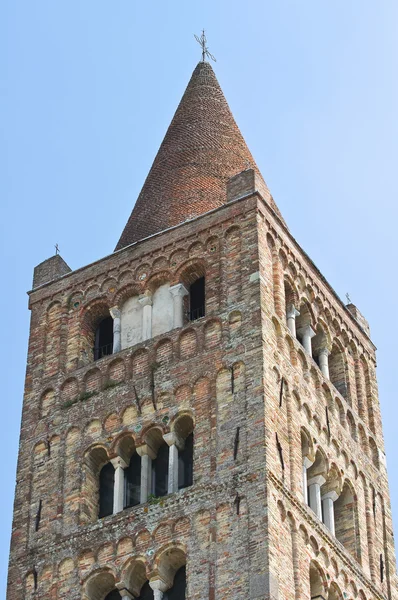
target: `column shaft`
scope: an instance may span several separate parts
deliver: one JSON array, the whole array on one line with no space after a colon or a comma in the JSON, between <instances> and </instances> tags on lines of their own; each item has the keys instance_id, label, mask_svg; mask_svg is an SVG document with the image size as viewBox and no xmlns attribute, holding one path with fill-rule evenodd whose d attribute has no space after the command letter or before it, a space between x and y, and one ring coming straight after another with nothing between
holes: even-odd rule
<instances>
[{"instance_id":1,"label":"column shaft","mask_svg":"<svg viewBox=\"0 0 398 600\"><path fill-rule=\"evenodd\" d=\"M113 353L119 352L121 349L121 313L117 306L110 309L110 313L113 319Z\"/></svg>"},{"instance_id":2,"label":"column shaft","mask_svg":"<svg viewBox=\"0 0 398 600\"><path fill-rule=\"evenodd\" d=\"M319 352L318 356L319 362L319 366L322 373L325 377L329 379L329 372L328 357L329 353L327 349L321 349Z\"/></svg>"},{"instance_id":3,"label":"column shaft","mask_svg":"<svg viewBox=\"0 0 398 600\"><path fill-rule=\"evenodd\" d=\"M152 461L148 454L143 454L141 461L141 483L140 498L140 502L143 503L147 502L149 494L151 493L152 477Z\"/></svg>"},{"instance_id":4,"label":"column shaft","mask_svg":"<svg viewBox=\"0 0 398 600\"><path fill-rule=\"evenodd\" d=\"M113 513L116 514L124 509L124 470L120 464L115 467L114 484L114 492Z\"/></svg>"},{"instance_id":5,"label":"column shaft","mask_svg":"<svg viewBox=\"0 0 398 600\"><path fill-rule=\"evenodd\" d=\"M177 284L170 288L170 293L173 299L173 327L175 328L183 326L184 322L184 302L183 298L189 293L185 287L181 284Z\"/></svg>"},{"instance_id":6,"label":"column shaft","mask_svg":"<svg viewBox=\"0 0 398 600\"><path fill-rule=\"evenodd\" d=\"M335 534L334 506L333 500L330 496L326 496L322 499L323 515L324 523L333 535Z\"/></svg>"},{"instance_id":7,"label":"column shaft","mask_svg":"<svg viewBox=\"0 0 398 600\"><path fill-rule=\"evenodd\" d=\"M308 482L309 492L309 506L314 512L321 521L322 519L322 512L321 491L321 487L325 482L325 478L321 475L312 477Z\"/></svg>"},{"instance_id":8,"label":"column shaft","mask_svg":"<svg viewBox=\"0 0 398 600\"><path fill-rule=\"evenodd\" d=\"M150 339L152 335L152 305L146 304L148 305L144 305L143 310L143 340Z\"/></svg>"},{"instance_id":9,"label":"column shaft","mask_svg":"<svg viewBox=\"0 0 398 600\"><path fill-rule=\"evenodd\" d=\"M296 337L296 317L300 315L299 311L296 309L294 305L290 305L287 310L287 325L289 330L293 337Z\"/></svg>"},{"instance_id":10,"label":"column shaft","mask_svg":"<svg viewBox=\"0 0 398 600\"><path fill-rule=\"evenodd\" d=\"M169 461L168 484L168 494L178 491L178 447L174 444L169 446Z\"/></svg>"}]
</instances>

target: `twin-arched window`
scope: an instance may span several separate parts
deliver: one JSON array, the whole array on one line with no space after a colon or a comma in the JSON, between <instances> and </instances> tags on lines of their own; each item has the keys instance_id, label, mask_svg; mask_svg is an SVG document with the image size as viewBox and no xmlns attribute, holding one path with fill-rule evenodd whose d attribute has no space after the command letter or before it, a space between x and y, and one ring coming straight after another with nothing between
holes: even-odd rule
<instances>
[{"instance_id":1,"label":"twin-arched window","mask_svg":"<svg viewBox=\"0 0 398 600\"><path fill-rule=\"evenodd\" d=\"M205 316L205 276L201 275L185 286L183 283L171 286L168 282L163 283L152 293L129 296L120 307L115 306L110 310L111 316L103 316L94 326L95 331L89 335L94 336L93 359L97 360L114 353L181 326L186 322L195 320ZM103 311L109 312L104 305Z\"/></svg>"},{"instance_id":2,"label":"twin-arched window","mask_svg":"<svg viewBox=\"0 0 398 600\"><path fill-rule=\"evenodd\" d=\"M172 587L162 594L162 600L186 600L186 567L184 566L178 569L175 575ZM136 600L154 600L154 592L150 585L149 581L145 582L140 591L140 594ZM123 597L117 588L108 593L104 600L122 600Z\"/></svg>"},{"instance_id":3,"label":"twin-arched window","mask_svg":"<svg viewBox=\"0 0 398 600\"><path fill-rule=\"evenodd\" d=\"M91 460L91 464L98 465L101 461L103 465L98 472L98 517L102 518L145 502L149 499L156 497L161 497L193 485L193 456L194 446L193 423L191 416L183 415L175 424L175 432L162 436L160 430L156 428L150 429L146 436L147 443L142 446L135 448L132 438L128 436L122 439L117 449L118 456L104 464L105 450L101 450L101 459ZM95 475L95 466L90 469L91 477ZM93 455L97 454L99 449L94 449Z\"/></svg>"}]
</instances>

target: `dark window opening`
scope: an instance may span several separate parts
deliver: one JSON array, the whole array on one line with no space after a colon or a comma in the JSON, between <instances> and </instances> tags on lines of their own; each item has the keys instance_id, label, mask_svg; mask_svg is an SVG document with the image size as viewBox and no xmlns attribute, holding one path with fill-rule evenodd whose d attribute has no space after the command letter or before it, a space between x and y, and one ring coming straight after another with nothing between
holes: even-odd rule
<instances>
[{"instance_id":1,"label":"dark window opening","mask_svg":"<svg viewBox=\"0 0 398 600\"><path fill-rule=\"evenodd\" d=\"M107 516L113 514L114 483L114 468L112 463L108 463L100 470L99 481L99 519Z\"/></svg>"},{"instance_id":2,"label":"dark window opening","mask_svg":"<svg viewBox=\"0 0 398 600\"><path fill-rule=\"evenodd\" d=\"M152 493L157 497L165 496L168 492L168 477L169 455L169 446L165 443L160 446L156 458L152 462Z\"/></svg>"},{"instance_id":3,"label":"dark window opening","mask_svg":"<svg viewBox=\"0 0 398 600\"><path fill-rule=\"evenodd\" d=\"M105 598L105 600L122 600L122 597L120 593L116 588L115 590L111 591Z\"/></svg>"},{"instance_id":4,"label":"dark window opening","mask_svg":"<svg viewBox=\"0 0 398 600\"><path fill-rule=\"evenodd\" d=\"M142 588L140 594L140 595L137 600L154 600L154 593L148 582L146 582Z\"/></svg>"},{"instance_id":5,"label":"dark window opening","mask_svg":"<svg viewBox=\"0 0 398 600\"><path fill-rule=\"evenodd\" d=\"M205 277L201 277L192 283L190 287L189 294L189 320L192 321L200 318L205 316Z\"/></svg>"},{"instance_id":6,"label":"dark window opening","mask_svg":"<svg viewBox=\"0 0 398 600\"><path fill-rule=\"evenodd\" d=\"M129 465L124 471L125 479L125 508L126 508L138 505L140 502L141 480L141 457L135 452L131 457Z\"/></svg>"},{"instance_id":7,"label":"dark window opening","mask_svg":"<svg viewBox=\"0 0 398 600\"><path fill-rule=\"evenodd\" d=\"M99 324L96 330L95 337L94 356L94 360L97 360L105 356L109 355L113 353L113 318L110 316L103 319Z\"/></svg>"},{"instance_id":8,"label":"dark window opening","mask_svg":"<svg viewBox=\"0 0 398 600\"><path fill-rule=\"evenodd\" d=\"M178 488L181 489L191 486L193 483L193 432L186 438L185 442L184 449L179 451L178 464Z\"/></svg>"},{"instance_id":9,"label":"dark window opening","mask_svg":"<svg viewBox=\"0 0 398 600\"><path fill-rule=\"evenodd\" d=\"M164 595L164 600L186 600L186 567L184 566L179 569L176 574L174 578L174 582L172 588L167 591Z\"/></svg>"}]
</instances>

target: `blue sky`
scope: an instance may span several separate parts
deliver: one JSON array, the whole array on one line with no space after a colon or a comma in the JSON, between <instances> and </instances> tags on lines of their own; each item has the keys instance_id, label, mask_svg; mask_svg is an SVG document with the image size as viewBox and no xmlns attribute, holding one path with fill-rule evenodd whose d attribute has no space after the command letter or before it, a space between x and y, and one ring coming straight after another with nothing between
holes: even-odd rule
<instances>
[{"instance_id":1,"label":"blue sky","mask_svg":"<svg viewBox=\"0 0 398 600\"><path fill-rule=\"evenodd\" d=\"M398 125L398 3L394 0L336 0L332 2L281 0L277 2L222 0L181 1L85 0L4 0L0 4L0 191L2 214L0 226L3 331L1 344L3 439L2 493L0 497L0 594L5 586L29 321L26 291L30 289L34 266L51 255L58 241L62 256L75 269L112 252L201 51L192 35L206 28L211 52L217 57L215 71L237 121L291 231L341 297L347 292L369 321L373 339L378 348L378 374L396 531L398 523L398 468L395 462L398 445L396 392L397 254L396 250Z\"/></svg>"}]
</instances>

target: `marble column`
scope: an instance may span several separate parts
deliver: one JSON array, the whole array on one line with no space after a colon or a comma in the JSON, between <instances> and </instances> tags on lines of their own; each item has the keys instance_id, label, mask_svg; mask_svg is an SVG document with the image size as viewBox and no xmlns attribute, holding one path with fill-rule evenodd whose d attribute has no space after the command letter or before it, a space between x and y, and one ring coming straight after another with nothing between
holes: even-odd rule
<instances>
[{"instance_id":1,"label":"marble column","mask_svg":"<svg viewBox=\"0 0 398 600\"><path fill-rule=\"evenodd\" d=\"M127 466L121 457L116 457L110 461L114 467L115 471L114 480L114 489L113 510L113 514L120 512L124 509L124 470Z\"/></svg>"},{"instance_id":2,"label":"marble column","mask_svg":"<svg viewBox=\"0 0 398 600\"><path fill-rule=\"evenodd\" d=\"M169 460L168 483L168 494L170 494L178 491L179 487L178 474L178 466L179 450L182 450L184 446L184 442L175 432L171 432L162 436L164 440L165 440L169 447Z\"/></svg>"},{"instance_id":3,"label":"marble column","mask_svg":"<svg viewBox=\"0 0 398 600\"><path fill-rule=\"evenodd\" d=\"M184 323L184 297L189 293L183 284L178 284L173 286L169 290L171 295L173 299L173 327L175 328L182 327Z\"/></svg>"},{"instance_id":4,"label":"marble column","mask_svg":"<svg viewBox=\"0 0 398 600\"><path fill-rule=\"evenodd\" d=\"M334 502L337 500L338 496L335 491L331 491L322 496L323 518L324 523L333 535L335 535L335 530L334 507Z\"/></svg>"},{"instance_id":5,"label":"marble column","mask_svg":"<svg viewBox=\"0 0 398 600\"><path fill-rule=\"evenodd\" d=\"M299 334L302 339L302 344L307 353L311 356L312 356L312 345L311 340L316 334L315 332L310 325L307 325L300 329Z\"/></svg>"},{"instance_id":6,"label":"marble column","mask_svg":"<svg viewBox=\"0 0 398 600\"><path fill-rule=\"evenodd\" d=\"M296 319L300 314L293 304L291 304L287 309L287 325L289 330L293 337L296 337Z\"/></svg>"},{"instance_id":7,"label":"marble column","mask_svg":"<svg viewBox=\"0 0 398 600\"><path fill-rule=\"evenodd\" d=\"M328 362L329 350L326 348L321 348L319 351L318 355L319 365L321 371L324 376L329 379L329 366Z\"/></svg>"},{"instance_id":8,"label":"marble column","mask_svg":"<svg viewBox=\"0 0 398 600\"><path fill-rule=\"evenodd\" d=\"M152 485L152 461L156 456L156 454L151 447L145 444L136 448L137 453L141 458L141 480L140 499L140 503L144 503L147 502L149 494L151 493Z\"/></svg>"},{"instance_id":9,"label":"marble column","mask_svg":"<svg viewBox=\"0 0 398 600\"><path fill-rule=\"evenodd\" d=\"M117 306L115 306L110 309L110 313L113 319L113 353L118 353L121 349L121 312Z\"/></svg>"},{"instance_id":10,"label":"marble column","mask_svg":"<svg viewBox=\"0 0 398 600\"><path fill-rule=\"evenodd\" d=\"M146 295L140 296L139 301L143 308L142 334L142 340L144 341L152 337L152 296L148 294L144 294Z\"/></svg>"},{"instance_id":11,"label":"marble column","mask_svg":"<svg viewBox=\"0 0 398 600\"><path fill-rule=\"evenodd\" d=\"M314 512L321 521L322 519L322 515L321 492L321 486L326 482L325 478L321 475L313 477L308 481L309 495L309 506Z\"/></svg>"},{"instance_id":12,"label":"marble column","mask_svg":"<svg viewBox=\"0 0 398 600\"><path fill-rule=\"evenodd\" d=\"M307 475L307 471L313 463L308 457L304 457L303 464L302 476L303 484L303 491L304 501L307 505L308 503L308 488Z\"/></svg>"}]
</instances>

